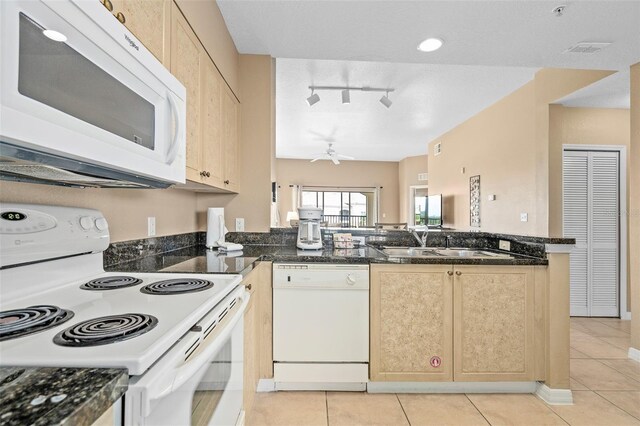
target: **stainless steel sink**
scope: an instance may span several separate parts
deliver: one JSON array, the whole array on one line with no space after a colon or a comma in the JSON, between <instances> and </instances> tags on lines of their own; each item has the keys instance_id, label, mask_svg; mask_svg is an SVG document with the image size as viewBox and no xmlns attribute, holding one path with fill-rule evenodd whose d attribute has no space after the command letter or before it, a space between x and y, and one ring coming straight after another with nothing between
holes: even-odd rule
<instances>
[{"instance_id":1,"label":"stainless steel sink","mask_svg":"<svg viewBox=\"0 0 640 426\"><path fill-rule=\"evenodd\" d=\"M382 252L389 257L441 257L434 250L430 248L410 247L384 247Z\"/></svg>"},{"instance_id":2,"label":"stainless steel sink","mask_svg":"<svg viewBox=\"0 0 640 426\"><path fill-rule=\"evenodd\" d=\"M513 257L507 254L491 252L492 251L464 248L432 248L410 247L384 247L382 252L389 257L395 258L398 257L439 258L443 257L456 258L464 257L475 258L509 258Z\"/></svg>"}]
</instances>

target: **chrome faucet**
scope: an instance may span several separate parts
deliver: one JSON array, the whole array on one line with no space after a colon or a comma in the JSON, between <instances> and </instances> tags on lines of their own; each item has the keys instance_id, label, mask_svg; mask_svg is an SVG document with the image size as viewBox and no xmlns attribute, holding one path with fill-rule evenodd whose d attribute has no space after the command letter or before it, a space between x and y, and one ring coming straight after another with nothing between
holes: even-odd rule
<instances>
[{"instance_id":1,"label":"chrome faucet","mask_svg":"<svg viewBox=\"0 0 640 426\"><path fill-rule=\"evenodd\" d=\"M422 236L419 235L415 229L411 230L411 233L418 242L422 248L426 247L428 235L428 229L425 229Z\"/></svg>"}]
</instances>

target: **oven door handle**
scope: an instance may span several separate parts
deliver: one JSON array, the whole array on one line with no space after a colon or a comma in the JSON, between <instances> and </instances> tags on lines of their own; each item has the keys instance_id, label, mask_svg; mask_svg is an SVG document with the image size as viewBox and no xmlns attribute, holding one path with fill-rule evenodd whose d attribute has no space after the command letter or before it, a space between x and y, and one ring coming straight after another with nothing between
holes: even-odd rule
<instances>
[{"instance_id":1,"label":"oven door handle","mask_svg":"<svg viewBox=\"0 0 640 426\"><path fill-rule=\"evenodd\" d=\"M178 107L178 102L177 98L173 93L169 91L167 95L175 124L175 130L174 134L172 138L171 144L167 153L166 164L172 164L175 160L177 156L178 152L178 148L181 144L182 135L184 132L182 119L180 115L180 111Z\"/></svg>"},{"instance_id":2,"label":"oven door handle","mask_svg":"<svg viewBox=\"0 0 640 426\"><path fill-rule=\"evenodd\" d=\"M232 317L224 324L224 327L213 332L203 340L200 336L200 347L196 349L195 355L193 355L181 365L166 373L165 378L171 379L171 384L166 382L164 386L155 386L147 390L147 405L150 401L163 398L173 391L178 389L190 379L198 371L211 360L227 341L236 325L242 319L250 298L250 294L243 290L241 298L242 301L238 309ZM179 350L183 353L183 347Z\"/></svg>"}]
</instances>

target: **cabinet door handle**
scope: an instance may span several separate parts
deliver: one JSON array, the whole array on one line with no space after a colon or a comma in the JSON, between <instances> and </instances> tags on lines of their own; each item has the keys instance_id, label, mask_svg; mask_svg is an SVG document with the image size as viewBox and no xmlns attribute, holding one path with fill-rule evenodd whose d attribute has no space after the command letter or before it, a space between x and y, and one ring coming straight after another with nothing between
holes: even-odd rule
<instances>
[{"instance_id":1,"label":"cabinet door handle","mask_svg":"<svg viewBox=\"0 0 640 426\"><path fill-rule=\"evenodd\" d=\"M453 275L453 271L447 271L447 273L450 277L451 276Z\"/></svg>"},{"instance_id":2,"label":"cabinet door handle","mask_svg":"<svg viewBox=\"0 0 640 426\"><path fill-rule=\"evenodd\" d=\"M201 171L200 174L201 177L206 177L206 173L205 171Z\"/></svg>"},{"instance_id":3,"label":"cabinet door handle","mask_svg":"<svg viewBox=\"0 0 640 426\"><path fill-rule=\"evenodd\" d=\"M250 284L247 284L246 283L245 288L250 291L252 288L252 284L248 283Z\"/></svg>"},{"instance_id":4,"label":"cabinet door handle","mask_svg":"<svg viewBox=\"0 0 640 426\"><path fill-rule=\"evenodd\" d=\"M127 21L126 20L124 14L122 12L118 12L115 16L118 21L123 24Z\"/></svg>"},{"instance_id":5,"label":"cabinet door handle","mask_svg":"<svg viewBox=\"0 0 640 426\"><path fill-rule=\"evenodd\" d=\"M461 271L457 271L454 273L458 276L462 275L462 272Z\"/></svg>"},{"instance_id":6,"label":"cabinet door handle","mask_svg":"<svg viewBox=\"0 0 640 426\"><path fill-rule=\"evenodd\" d=\"M225 180L224 183L228 185L230 182L229 180Z\"/></svg>"},{"instance_id":7,"label":"cabinet door handle","mask_svg":"<svg viewBox=\"0 0 640 426\"><path fill-rule=\"evenodd\" d=\"M211 176L210 172L206 171L206 177L210 177Z\"/></svg>"},{"instance_id":8,"label":"cabinet door handle","mask_svg":"<svg viewBox=\"0 0 640 426\"><path fill-rule=\"evenodd\" d=\"M113 11L113 5L111 1L109 0L101 0L101 2L108 11Z\"/></svg>"}]
</instances>

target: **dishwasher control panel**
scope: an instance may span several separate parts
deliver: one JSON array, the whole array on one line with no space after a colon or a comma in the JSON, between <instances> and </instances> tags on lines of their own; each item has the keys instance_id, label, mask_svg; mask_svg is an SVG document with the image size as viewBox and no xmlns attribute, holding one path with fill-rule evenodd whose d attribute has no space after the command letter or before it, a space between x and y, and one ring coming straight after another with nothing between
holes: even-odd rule
<instances>
[{"instance_id":1,"label":"dishwasher control panel","mask_svg":"<svg viewBox=\"0 0 640 426\"><path fill-rule=\"evenodd\" d=\"M319 288L328 289L332 288L349 289L369 289L369 265L345 264L329 264L279 263L273 264L273 288Z\"/></svg>"}]
</instances>

